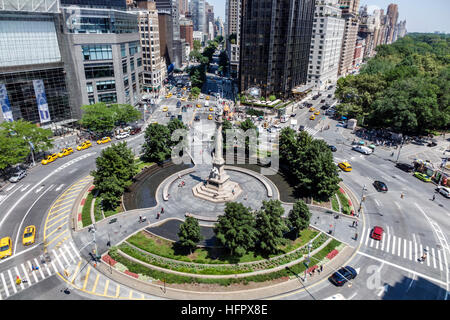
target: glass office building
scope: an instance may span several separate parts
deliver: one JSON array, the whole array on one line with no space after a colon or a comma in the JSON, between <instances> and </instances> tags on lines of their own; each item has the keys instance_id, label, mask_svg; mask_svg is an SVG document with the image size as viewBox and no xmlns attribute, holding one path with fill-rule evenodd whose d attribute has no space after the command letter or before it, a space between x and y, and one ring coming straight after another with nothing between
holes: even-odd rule
<instances>
[{"instance_id":1,"label":"glass office building","mask_svg":"<svg viewBox=\"0 0 450 320\"><path fill-rule=\"evenodd\" d=\"M62 6L84 6L89 7L104 8L115 9L126 10L126 0L60 0Z\"/></svg>"}]
</instances>

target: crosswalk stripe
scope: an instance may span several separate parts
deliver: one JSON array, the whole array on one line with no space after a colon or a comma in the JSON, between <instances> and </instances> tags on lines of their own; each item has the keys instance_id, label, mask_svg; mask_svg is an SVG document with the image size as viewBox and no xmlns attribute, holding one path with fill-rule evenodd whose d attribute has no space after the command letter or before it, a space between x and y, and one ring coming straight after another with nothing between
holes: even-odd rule
<instances>
[{"instance_id":1,"label":"crosswalk stripe","mask_svg":"<svg viewBox=\"0 0 450 320\"><path fill-rule=\"evenodd\" d=\"M364 240L365 229L363 227L361 238L361 242L360 240L361 244Z\"/></svg>"},{"instance_id":2,"label":"crosswalk stripe","mask_svg":"<svg viewBox=\"0 0 450 320\"><path fill-rule=\"evenodd\" d=\"M418 242L414 242L415 248L415 261L419 260L418 259L417 243Z\"/></svg>"},{"instance_id":3,"label":"crosswalk stripe","mask_svg":"<svg viewBox=\"0 0 450 320\"><path fill-rule=\"evenodd\" d=\"M76 255L80 259L81 257L78 251L74 246L73 242L71 240L69 243Z\"/></svg>"},{"instance_id":4,"label":"crosswalk stripe","mask_svg":"<svg viewBox=\"0 0 450 320\"><path fill-rule=\"evenodd\" d=\"M66 244L63 245L63 246L66 251L73 262L76 262L76 259L74 258Z\"/></svg>"},{"instance_id":5,"label":"crosswalk stripe","mask_svg":"<svg viewBox=\"0 0 450 320\"><path fill-rule=\"evenodd\" d=\"M409 260L412 260L412 243L409 239Z\"/></svg>"},{"instance_id":6,"label":"crosswalk stripe","mask_svg":"<svg viewBox=\"0 0 450 320\"><path fill-rule=\"evenodd\" d=\"M397 255L400 256L401 256L401 238L398 238L399 242L398 240L398 250Z\"/></svg>"},{"instance_id":7,"label":"crosswalk stripe","mask_svg":"<svg viewBox=\"0 0 450 320\"><path fill-rule=\"evenodd\" d=\"M70 264L64 253L65 252L61 249L63 248L59 248L60 253L62 257L68 266Z\"/></svg>"},{"instance_id":8,"label":"crosswalk stripe","mask_svg":"<svg viewBox=\"0 0 450 320\"><path fill-rule=\"evenodd\" d=\"M420 246L420 254L422 255L424 251L423 252L423 247L421 243Z\"/></svg>"},{"instance_id":9,"label":"crosswalk stripe","mask_svg":"<svg viewBox=\"0 0 450 320\"><path fill-rule=\"evenodd\" d=\"M427 266L430 266L430 262L431 258L427 258L426 260L427 264ZM430 251L428 246L426 247L428 255L427 253L428 257L430 255Z\"/></svg>"},{"instance_id":10,"label":"crosswalk stripe","mask_svg":"<svg viewBox=\"0 0 450 320\"><path fill-rule=\"evenodd\" d=\"M384 243L385 245L386 237L388 235L386 235L382 238L381 243L381 248L380 248L383 252L384 250Z\"/></svg>"},{"instance_id":11,"label":"crosswalk stripe","mask_svg":"<svg viewBox=\"0 0 450 320\"><path fill-rule=\"evenodd\" d=\"M378 249L380 241L375 241L375 248Z\"/></svg>"},{"instance_id":12,"label":"crosswalk stripe","mask_svg":"<svg viewBox=\"0 0 450 320\"><path fill-rule=\"evenodd\" d=\"M395 253L395 248L396 238L397 237L393 236L392 251L393 256Z\"/></svg>"},{"instance_id":13,"label":"crosswalk stripe","mask_svg":"<svg viewBox=\"0 0 450 320\"><path fill-rule=\"evenodd\" d=\"M436 261L435 251L433 247L432 249L432 253L433 263L434 268L437 268Z\"/></svg>"},{"instance_id":14,"label":"crosswalk stripe","mask_svg":"<svg viewBox=\"0 0 450 320\"><path fill-rule=\"evenodd\" d=\"M370 241L370 245L368 246L373 247L374 241L375 240L371 238Z\"/></svg>"},{"instance_id":15,"label":"crosswalk stripe","mask_svg":"<svg viewBox=\"0 0 450 320\"><path fill-rule=\"evenodd\" d=\"M390 243L391 235L389 234L387 234L388 239L387 240L386 248L386 252L389 253Z\"/></svg>"},{"instance_id":16,"label":"crosswalk stripe","mask_svg":"<svg viewBox=\"0 0 450 320\"><path fill-rule=\"evenodd\" d=\"M31 286L31 281L29 277L28 273L23 263L22 262L21 267L22 269L26 278L28 285L29 286Z\"/></svg>"},{"instance_id":17,"label":"crosswalk stripe","mask_svg":"<svg viewBox=\"0 0 450 320\"><path fill-rule=\"evenodd\" d=\"M36 264L37 269L38 267L38 271L39 271L42 278L43 279L45 279L45 277L41 267L38 262L36 258L34 260Z\"/></svg>"},{"instance_id":18,"label":"crosswalk stripe","mask_svg":"<svg viewBox=\"0 0 450 320\"><path fill-rule=\"evenodd\" d=\"M368 231L365 242L365 246L367 246L370 235L370 229L368 229Z\"/></svg>"},{"instance_id":19,"label":"crosswalk stripe","mask_svg":"<svg viewBox=\"0 0 450 320\"><path fill-rule=\"evenodd\" d=\"M54 254L58 263L61 268L61 270L64 270L64 268L63 264L62 264L60 259L59 258L58 253L57 255L56 251L53 251Z\"/></svg>"},{"instance_id":20,"label":"crosswalk stripe","mask_svg":"<svg viewBox=\"0 0 450 320\"><path fill-rule=\"evenodd\" d=\"M16 265L14 268L14 272L15 271L17 276L21 279L22 279L22 276L21 276L17 267ZM20 286L23 291L25 288L23 282L24 281L21 281Z\"/></svg>"},{"instance_id":21,"label":"crosswalk stripe","mask_svg":"<svg viewBox=\"0 0 450 320\"><path fill-rule=\"evenodd\" d=\"M405 238L403 243L404 245L403 258L406 259L407 246L407 242Z\"/></svg>"},{"instance_id":22,"label":"crosswalk stripe","mask_svg":"<svg viewBox=\"0 0 450 320\"><path fill-rule=\"evenodd\" d=\"M6 293L6 297L9 297L10 296L7 283L6 284L5 278L3 273L0 273L0 277L1 276L4 287L5 293Z\"/></svg>"},{"instance_id":23,"label":"crosswalk stripe","mask_svg":"<svg viewBox=\"0 0 450 320\"><path fill-rule=\"evenodd\" d=\"M49 264L47 263L46 262L45 268L48 274L48 276L51 276L52 275Z\"/></svg>"},{"instance_id":24,"label":"crosswalk stripe","mask_svg":"<svg viewBox=\"0 0 450 320\"><path fill-rule=\"evenodd\" d=\"M33 271L31 271L31 274L32 274L34 279L36 283L39 282L39 281L35 272ZM31 270L32 270L32 264L29 260L28 263L28 265L30 269Z\"/></svg>"},{"instance_id":25,"label":"crosswalk stripe","mask_svg":"<svg viewBox=\"0 0 450 320\"><path fill-rule=\"evenodd\" d=\"M441 259L441 250L437 250L438 254L439 266L441 271L443 271L443 269Z\"/></svg>"},{"instance_id":26,"label":"crosswalk stripe","mask_svg":"<svg viewBox=\"0 0 450 320\"><path fill-rule=\"evenodd\" d=\"M51 264L56 274L57 272L58 274L58 270L55 265L54 260L53 261L52 259Z\"/></svg>"},{"instance_id":27,"label":"crosswalk stripe","mask_svg":"<svg viewBox=\"0 0 450 320\"><path fill-rule=\"evenodd\" d=\"M12 290L13 288L14 293L17 293L16 285L15 281L14 281L10 270L7 270L8 275L12 285Z\"/></svg>"}]
</instances>

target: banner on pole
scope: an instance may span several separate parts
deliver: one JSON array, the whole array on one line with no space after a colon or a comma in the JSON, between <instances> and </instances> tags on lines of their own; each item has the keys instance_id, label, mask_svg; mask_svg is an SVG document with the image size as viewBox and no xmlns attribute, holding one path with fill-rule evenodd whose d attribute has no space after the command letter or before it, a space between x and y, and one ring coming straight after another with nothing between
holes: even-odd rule
<instances>
[{"instance_id":1,"label":"banner on pole","mask_svg":"<svg viewBox=\"0 0 450 320\"><path fill-rule=\"evenodd\" d=\"M41 123L49 122L51 120L50 117L49 110L47 102L43 80L33 80L33 84L35 92L37 104Z\"/></svg>"},{"instance_id":2,"label":"banner on pole","mask_svg":"<svg viewBox=\"0 0 450 320\"><path fill-rule=\"evenodd\" d=\"M1 106L4 119L9 122L13 122L14 121L12 111L5 84L0 83L0 104Z\"/></svg>"}]
</instances>

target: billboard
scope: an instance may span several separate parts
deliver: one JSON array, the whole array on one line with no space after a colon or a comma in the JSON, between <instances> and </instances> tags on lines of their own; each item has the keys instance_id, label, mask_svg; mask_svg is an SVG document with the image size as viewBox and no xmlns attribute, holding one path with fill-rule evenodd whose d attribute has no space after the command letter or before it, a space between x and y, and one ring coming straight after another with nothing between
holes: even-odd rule
<instances>
[{"instance_id":1,"label":"billboard","mask_svg":"<svg viewBox=\"0 0 450 320\"><path fill-rule=\"evenodd\" d=\"M43 80L33 80L33 84L35 92L38 108L40 120L41 123L49 122L51 120L50 117L49 110L47 102Z\"/></svg>"},{"instance_id":2,"label":"billboard","mask_svg":"<svg viewBox=\"0 0 450 320\"><path fill-rule=\"evenodd\" d=\"M0 103L4 119L7 121L12 122L14 121L11 107L6 88L5 84L0 83Z\"/></svg>"}]
</instances>

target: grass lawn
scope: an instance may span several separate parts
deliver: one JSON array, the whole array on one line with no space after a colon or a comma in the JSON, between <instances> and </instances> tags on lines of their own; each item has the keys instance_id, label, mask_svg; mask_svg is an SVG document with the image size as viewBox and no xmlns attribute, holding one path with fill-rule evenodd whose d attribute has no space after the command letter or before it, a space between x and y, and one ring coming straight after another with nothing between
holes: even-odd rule
<instances>
[{"instance_id":1,"label":"grass lawn","mask_svg":"<svg viewBox=\"0 0 450 320\"><path fill-rule=\"evenodd\" d=\"M208 264L240 263L264 260L267 258L257 253L251 251L241 257L234 257L229 255L227 250L222 248L198 248L194 251L192 253L186 252L182 249L177 248L176 244L172 242L149 234L145 232L140 232L127 239L128 242L141 249L160 256L176 260L199 263ZM280 254L286 253L292 251L305 244L317 235L317 231L309 229L306 229L301 232L299 237L294 241L289 240L289 244L280 247ZM278 255L271 255L268 257L274 257Z\"/></svg>"},{"instance_id":2,"label":"grass lawn","mask_svg":"<svg viewBox=\"0 0 450 320\"><path fill-rule=\"evenodd\" d=\"M85 203L82 209L82 223L83 227L93 224L92 223L90 212L91 205L93 198L93 196L91 192L89 192L86 199Z\"/></svg>"},{"instance_id":3,"label":"grass lawn","mask_svg":"<svg viewBox=\"0 0 450 320\"><path fill-rule=\"evenodd\" d=\"M339 212L339 205L338 200L337 200L335 195L333 195L331 199L332 205L332 210L335 210L333 211Z\"/></svg>"},{"instance_id":4,"label":"grass lawn","mask_svg":"<svg viewBox=\"0 0 450 320\"><path fill-rule=\"evenodd\" d=\"M339 198L341 205L341 212L349 215L351 212L350 205L349 205L347 196L343 194L339 191L337 194Z\"/></svg>"},{"instance_id":5,"label":"grass lawn","mask_svg":"<svg viewBox=\"0 0 450 320\"><path fill-rule=\"evenodd\" d=\"M135 163L137 167L139 173L140 172L144 169L144 168L152 166L155 163L153 162L145 162L138 158L136 160L135 158Z\"/></svg>"},{"instance_id":6,"label":"grass lawn","mask_svg":"<svg viewBox=\"0 0 450 320\"><path fill-rule=\"evenodd\" d=\"M96 197L95 199L94 208L94 215L96 222L100 221L104 218L103 217L100 206L101 199L100 197Z\"/></svg>"}]
</instances>

